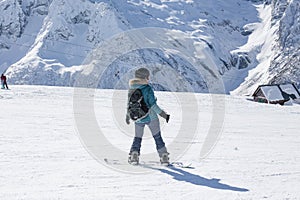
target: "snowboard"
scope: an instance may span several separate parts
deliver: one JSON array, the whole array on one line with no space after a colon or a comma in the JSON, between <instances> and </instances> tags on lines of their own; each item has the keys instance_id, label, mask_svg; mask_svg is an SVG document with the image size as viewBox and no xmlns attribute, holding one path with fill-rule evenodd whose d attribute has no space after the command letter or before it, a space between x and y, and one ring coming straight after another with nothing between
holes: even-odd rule
<instances>
[{"instance_id":1,"label":"snowboard","mask_svg":"<svg viewBox=\"0 0 300 200\"><path fill-rule=\"evenodd\" d=\"M178 161L171 162L167 164L168 163L163 163L163 164L158 161L141 161L137 164L133 164L132 166L138 166L147 168L156 167L170 167L170 168L174 167L181 168L185 168L194 169L194 167L192 167L192 163L186 163ZM109 165L132 165L128 163L128 162L115 159L104 158L104 162Z\"/></svg>"}]
</instances>

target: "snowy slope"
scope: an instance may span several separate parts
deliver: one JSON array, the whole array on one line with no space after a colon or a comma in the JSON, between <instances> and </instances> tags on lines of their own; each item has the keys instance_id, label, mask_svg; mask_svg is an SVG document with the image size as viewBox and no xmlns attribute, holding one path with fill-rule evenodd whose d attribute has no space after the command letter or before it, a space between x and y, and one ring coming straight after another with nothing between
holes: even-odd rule
<instances>
[{"instance_id":1,"label":"snowy slope","mask_svg":"<svg viewBox=\"0 0 300 200\"><path fill-rule=\"evenodd\" d=\"M171 160L191 162L194 169L166 168L155 164L152 169L122 165L107 165L100 159L102 154L125 163L132 138L132 124L128 127L124 121L126 91L118 90L83 90L70 88L38 86L11 86L11 90L0 90L1 111L0 120L1 127L0 136L0 199L22 199L26 200L51 199L158 199L210 199L300 199L298 187L300 178L299 124L300 106L296 104L284 106L261 104L250 101L242 97L204 94L157 92L158 103L172 115L169 124L162 122L162 133L171 154ZM147 131L143 142L141 162L157 161L153 140ZM211 129L219 125L220 133L211 141L214 147L207 155L202 154ZM97 140L85 140L88 138L93 139L102 136L111 142L109 146L98 146L99 152L93 155L95 144L105 144ZM93 119L98 127L94 134L88 125ZM95 107L77 107L81 101ZM213 118L217 119L222 124L214 124ZM181 152L177 152L174 143ZM112 148L115 151L105 151ZM187 100L191 104L184 104ZM92 112L85 108L92 108ZM90 113L93 118L89 119Z\"/></svg>"}]
</instances>

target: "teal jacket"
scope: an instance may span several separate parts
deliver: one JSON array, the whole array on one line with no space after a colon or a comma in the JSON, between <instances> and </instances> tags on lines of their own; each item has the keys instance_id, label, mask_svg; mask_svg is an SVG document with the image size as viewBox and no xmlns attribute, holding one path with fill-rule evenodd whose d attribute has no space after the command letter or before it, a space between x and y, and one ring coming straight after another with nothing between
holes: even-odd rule
<instances>
[{"instance_id":1,"label":"teal jacket","mask_svg":"<svg viewBox=\"0 0 300 200\"><path fill-rule=\"evenodd\" d=\"M136 123L148 123L153 120L158 119L158 113L159 115L162 111L162 110L157 104L157 100L154 94L154 92L152 88L148 83L147 81L143 79L139 79L135 78L130 80L129 85L130 89L134 89L138 88L141 89L142 93L144 97L145 102L149 109L149 114L145 117L136 121Z\"/></svg>"}]
</instances>

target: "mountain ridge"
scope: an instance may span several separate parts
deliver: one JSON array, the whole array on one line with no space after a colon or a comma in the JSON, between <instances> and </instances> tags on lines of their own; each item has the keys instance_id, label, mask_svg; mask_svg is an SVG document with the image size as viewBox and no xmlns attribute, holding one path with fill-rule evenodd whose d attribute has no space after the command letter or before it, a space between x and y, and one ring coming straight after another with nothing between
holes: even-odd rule
<instances>
[{"instance_id":1,"label":"mountain ridge","mask_svg":"<svg viewBox=\"0 0 300 200\"><path fill-rule=\"evenodd\" d=\"M258 84L292 82L299 86L299 64L298 60L299 49L294 51L299 41L297 34L292 34L293 30L297 33L299 17L299 1L244 1L232 0L228 2L214 1L209 3L200 1L146 1L132 0L124 2L103 0L91 1L82 0L75 3L69 0L45 0L37 1L29 0L17 1L8 0L0 2L0 10L6 11L0 17L0 50L1 70L6 72L11 84L32 84L73 86L77 75L82 73L84 60L104 42L119 34L125 33L130 30L154 27L178 31L188 34L195 43L201 42L202 48L207 48L217 70L222 77L226 93L243 94L250 94ZM133 67L158 65L161 71L167 68L174 70L191 85L195 82L201 82L192 91L199 92L207 92L209 88L203 87L205 80L201 77L195 77L191 74L183 75L184 71L189 68L196 68L188 63L178 55L173 55L164 51L142 48L138 51L121 56L108 67L114 70L106 75L112 78L119 71L118 77L126 76L122 69L124 65ZM116 88L118 80L97 86L101 88ZM256 41L251 37L255 34L262 39ZM274 31L264 38L260 36L272 31ZM167 75L160 78L164 80L168 78ZM157 89L165 87L161 84ZM17 23L12 26L11 21ZM174 91L181 91L179 87ZM272 38L268 42L266 38ZM178 71L179 67L183 71Z\"/></svg>"}]
</instances>

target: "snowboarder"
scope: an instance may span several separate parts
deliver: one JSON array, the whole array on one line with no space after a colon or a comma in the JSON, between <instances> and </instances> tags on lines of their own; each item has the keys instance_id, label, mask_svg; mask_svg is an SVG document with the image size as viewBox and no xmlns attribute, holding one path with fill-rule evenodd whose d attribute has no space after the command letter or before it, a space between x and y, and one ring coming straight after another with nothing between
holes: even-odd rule
<instances>
[{"instance_id":1,"label":"snowboarder","mask_svg":"<svg viewBox=\"0 0 300 200\"><path fill-rule=\"evenodd\" d=\"M156 97L154 96L154 92L152 88L148 83L150 77L150 73L148 69L144 68L140 68L135 71L135 78L129 81L129 87L130 87L129 91L133 89L141 89L143 99L147 106L149 110L145 116L135 121L135 135L130 151L128 161L131 164L138 164L142 139L144 132L144 128L146 124L149 128L156 143L156 148L160 158L160 162L163 164L169 164L169 154L166 147L161 134L160 125L159 120L157 114L166 119L167 124L171 116L168 114L159 107L156 102ZM130 124L130 119L132 119L130 115L130 111L127 107L126 122L128 124ZM128 105L130 102L128 98Z\"/></svg>"},{"instance_id":2,"label":"snowboarder","mask_svg":"<svg viewBox=\"0 0 300 200\"><path fill-rule=\"evenodd\" d=\"M7 83L7 79L5 75L3 73L1 76L1 85L2 87L0 88L5 89L6 86L6 89L9 89Z\"/></svg>"}]
</instances>

